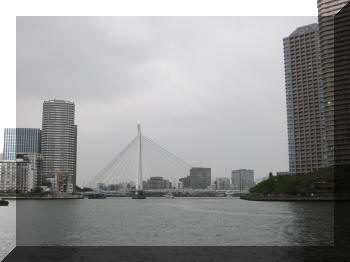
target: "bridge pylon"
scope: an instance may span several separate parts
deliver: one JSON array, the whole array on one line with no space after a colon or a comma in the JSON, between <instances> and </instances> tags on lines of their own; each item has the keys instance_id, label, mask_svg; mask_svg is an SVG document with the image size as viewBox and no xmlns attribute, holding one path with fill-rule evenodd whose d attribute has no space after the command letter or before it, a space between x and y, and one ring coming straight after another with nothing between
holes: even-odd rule
<instances>
[{"instance_id":1,"label":"bridge pylon","mask_svg":"<svg viewBox=\"0 0 350 262\"><path fill-rule=\"evenodd\" d=\"M145 193L143 189L143 185L142 160L142 143L141 126L139 123L137 126L138 130L138 134L137 138L138 144L137 157L138 161L137 170L136 183L135 190L132 195L132 198L135 199L144 199L146 198Z\"/></svg>"}]
</instances>

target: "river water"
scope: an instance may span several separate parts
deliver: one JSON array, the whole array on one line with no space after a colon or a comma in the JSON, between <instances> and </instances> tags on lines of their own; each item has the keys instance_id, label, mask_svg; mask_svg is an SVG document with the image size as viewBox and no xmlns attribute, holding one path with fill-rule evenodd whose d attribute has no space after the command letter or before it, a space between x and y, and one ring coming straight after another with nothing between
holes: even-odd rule
<instances>
[{"instance_id":1,"label":"river water","mask_svg":"<svg viewBox=\"0 0 350 262\"><path fill-rule=\"evenodd\" d=\"M15 247L16 243L16 238L15 240L16 234L16 201L8 201L10 202L9 206L0 206L0 261Z\"/></svg>"},{"instance_id":2,"label":"river water","mask_svg":"<svg viewBox=\"0 0 350 262\"><path fill-rule=\"evenodd\" d=\"M247 201L236 198L177 198L173 199L159 198L148 198L144 200L135 200L128 198L108 198L102 199L31 201L33 200L17 201L17 245L65 245L88 246L207 246L326 246L333 245L333 202L261 202ZM14 202L9 207L0 209L0 215L1 221L13 225L14 213ZM10 242L11 228L1 227L0 232L0 241Z\"/></svg>"}]
</instances>

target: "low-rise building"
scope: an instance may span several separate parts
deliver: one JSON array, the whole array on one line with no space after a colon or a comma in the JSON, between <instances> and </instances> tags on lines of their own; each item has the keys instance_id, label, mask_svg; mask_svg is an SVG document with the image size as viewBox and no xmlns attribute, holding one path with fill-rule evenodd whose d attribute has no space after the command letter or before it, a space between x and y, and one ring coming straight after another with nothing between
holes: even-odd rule
<instances>
[{"instance_id":1,"label":"low-rise building","mask_svg":"<svg viewBox=\"0 0 350 262\"><path fill-rule=\"evenodd\" d=\"M117 191L119 189L119 185L117 184L109 184L106 189L108 190L106 191Z\"/></svg>"},{"instance_id":2,"label":"low-rise building","mask_svg":"<svg viewBox=\"0 0 350 262\"><path fill-rule=\"evenodd\" d=\"M40 154L36 154L17 154L17 160L4 160L0 161L0 191L5 192L18 192L25 193L33 191L36 187L40 186Z\"/></svg>"},{"instance_id":3,"label":"low-rise building","mask_svg":"<svg viewBox=\"0 0 350 262\"><path fill-rule=\"evenodd\" d=\"M16 190L16 167L17 169L16 161L0 161L0 192L15 192Z\"/></svg>"},{"instance_id":4,"label":"low-rise building","mask_svg":"<svg viewBox=\"0 0 350 262\"><path fill-rule=\"evenodd\" d=\"M149 177L151 178L147 180L147 189L170 189L172 186L171 182L168 180L167 180L162 177Z\"/></svg>"},{"instance_id":5,"label":"low-rise building","mask_svg":"<svg viewBox=\"0 0 350 262\"><path fill-rule=\"evenodd\" d=\"M74 186L74 184L72 183L67 182L66 177L62 172L56 171L54 177L46 178L46 182L49 182L50 190L51 192L58 193L73 193L75 189Z\"/></svg>"}]
</instances>

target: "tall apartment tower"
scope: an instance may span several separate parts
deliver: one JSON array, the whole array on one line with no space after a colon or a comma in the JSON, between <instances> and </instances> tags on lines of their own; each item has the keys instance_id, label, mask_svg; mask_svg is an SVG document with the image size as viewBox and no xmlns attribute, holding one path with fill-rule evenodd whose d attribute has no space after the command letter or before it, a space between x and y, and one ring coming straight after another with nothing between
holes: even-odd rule
<instances>
[{"instance_id":1,"label":"tall apartment tower","mask_svg":"<svg viewBox=\"0 0 350 262\"><path fill-rule=\"evenodd\" d=\"M41 151L41 130L36 128L5 128L4 133L4 141L3 156L3 160L16 160L16 153L34 153L39 154Z\"/></svg>"},{"instance_id":2,"label":"tall apartment tower","mask_svg":"<svg viewBox=\"0 0 350 262\"><path fill-rule=\"evenodd\" d=\"M338 164L350 164L349 128L350 122L348 110L349 110L349 83L345 84L345 80L344 76L349 79L349 67L344 62L344 59L349 59L345 54L349 55L349 50L345 50L349 45L343 40L347 41L348 27L344 26L350 22L348 21L343 24L335 23L335 17L340 11L350 0L318 0L318 13L321 54L322 73L324 96L325 119L326 127L326 134L328 149L328 159L331 166ZM339 68L335 70L336 65L335 60L342 61L340 65L343 69ZM345 47L344 52L340 51L341 46ZM338 35L337 42L335 46L335 36ZM341 82L336 80L341 78ZM339 76L334 74L338 72ZM347 17L343 14L343 18ZM347 68L347 72L343 70ZM338 119L335 123L335 118Z\"/></svg>"},{"instance_id":3,"label":"tall apartment tower","mask_svg":"<svg viewBox=\"0 0 350 262\"><path fill-rule=\"evenodd\" d=\"M284 46L285 80L286 91L287 109L288 139L289 153L289 166L291 174L308 172L328 165L327 158L327 149L325 131L324 106L321 73L318 24L312 24L298 28L290 35L283 40Z\"/></svg>"},{"instance_id":4,"label":"tall apartment tower","mask_svg":"<svg viewBox=\"0 0 350 262\"><path fill-rule=\"evenodd\" d=\"M76 163L77 141L77 127L74 123L75 113L75 106L73 102L62 100L49 100L43 102L42 127L42 146L43 163L42 174L44 178L51 178L58 177L61 182L66 185L72 185L75 189L76 181Z\"/></svg>"}]
</instances>

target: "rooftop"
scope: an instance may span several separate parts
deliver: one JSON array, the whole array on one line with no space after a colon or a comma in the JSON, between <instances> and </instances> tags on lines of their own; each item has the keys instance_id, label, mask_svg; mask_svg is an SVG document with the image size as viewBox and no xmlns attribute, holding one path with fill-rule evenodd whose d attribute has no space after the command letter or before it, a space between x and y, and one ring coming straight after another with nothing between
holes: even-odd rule
<instances>
[{"instance_id":1,"label":"rooftop","mask_svg":"<svg viewBox=\"0 0 350 262\"><path fill-rule=\"evenodd\" d=\"M294 30L290 36L293 35L305 32L312 30L315 31L315 30L318 31L319 27L317 23L314 23L312 24L299 27L295 30Z\"/></svg>"},{"instance_id":2,"label":"rooftop","mask_svg":"<svg viewBox=\"0 0 350 262\"><path fill-rule=\"evenodd\" d=\"M56 99L52 99L50 100L44 101L44 103L53 103L57 102L62 103L67 103L74 104L74 102L68 100Z\"/></svg>"}]
</instances>

